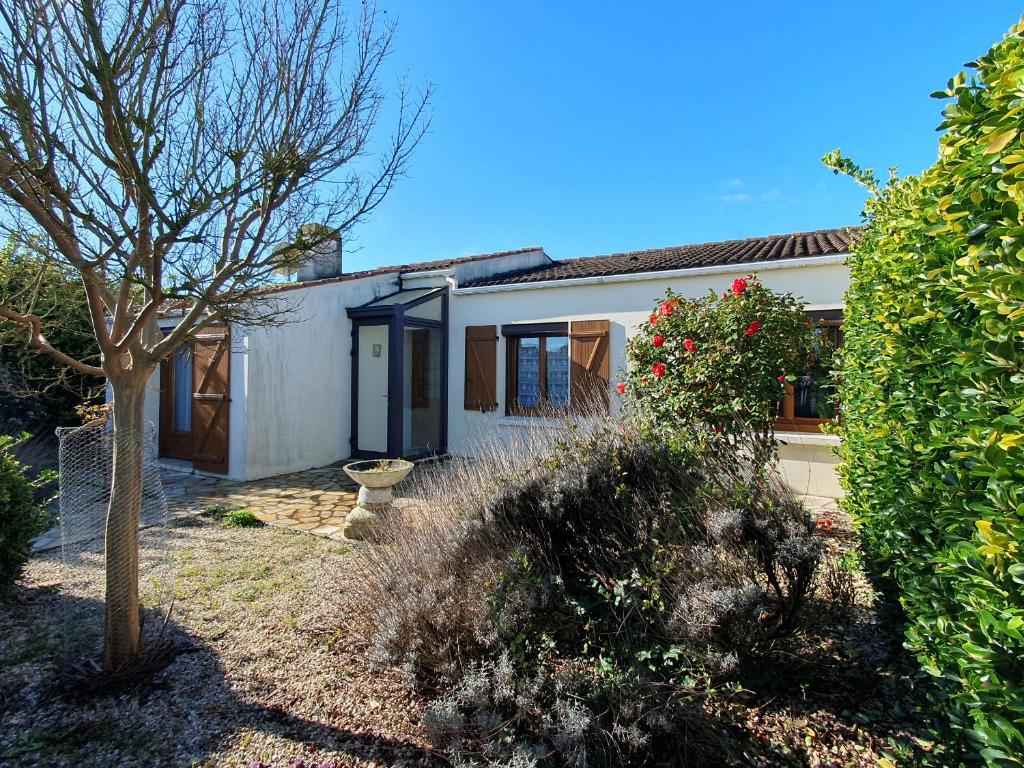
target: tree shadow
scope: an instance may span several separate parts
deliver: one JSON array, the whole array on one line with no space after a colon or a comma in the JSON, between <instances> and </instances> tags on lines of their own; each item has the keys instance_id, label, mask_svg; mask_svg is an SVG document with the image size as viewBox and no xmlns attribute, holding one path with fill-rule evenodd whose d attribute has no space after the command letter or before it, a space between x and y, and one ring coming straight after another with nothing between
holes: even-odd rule
<instances>
[{"instance_id":1,"label":"tree shadow","mask_svg":"<svg viewBox=\"0 0 1024 768\"><path fill-rule=\"evenodd\" d=\"M118 690L100 694L67 685L68 646L59 635L60 615L102 617L102 604L96 600L69 595L54 587L18 587L12 600L0 607L6 621L0 622L0 720L6 724L0 735L0 765L72 764L77 765L109 765L124 761L150 765L200 764L230 742L240 729L284 737L303 745L298 754L284 755L274 763L290 765L301 757L307 767L318 764L318 755L334 753L392 764L445 764L445 759L412 740L375 734L362 731L307 719L277 706L267 706L242 698L231 685L215 649L171 619L166 625L165 640L190 648L157 675L128 682Z\"/></svg>"},{"instance_id":2,"label":"tree shadow","mask_svg":"<svg viewBox=\"0 0 1024 768\"><path fill-rule=\"evenodd\" d=\"M823 599L811 598L803 608L801 621L790 636L776 639L750 662L741 666L737 672L737 680L758 705L784 707L795 717L820 711L830 712L837 721L856 727L870 726L875 733L890 734L901 731L927 733L930 719L918 709L923 696L918 689L921 679L917 666L903 647L898 609L883 603L869 609L858 605L843 611Z\"/></svg>"}]
</instances>

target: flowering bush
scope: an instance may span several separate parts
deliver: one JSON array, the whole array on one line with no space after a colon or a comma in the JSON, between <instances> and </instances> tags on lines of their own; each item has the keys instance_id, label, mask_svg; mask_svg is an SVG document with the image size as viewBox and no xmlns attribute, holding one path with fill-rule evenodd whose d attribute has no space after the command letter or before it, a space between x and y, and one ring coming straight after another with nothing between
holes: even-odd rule
<instances>
[{"instance_id":1,"label":"flowering bush","mask_svg":"<svg viewBox=\"0 0 1024 768\"><path fill-rule=\"evenodd\" d=\"M697 434L733 436L753 432L770 434L778 403L787 386L817 358L818 365L830 351L805 316L803 304L790 294L777 293L764 287L754 276L734 280L727 290L694 300L684 299L669 290L638 334L627 343L628 373L616 390L628 397L635 409L657 428L675 432L681 427L695 427Z\"/></svg>"}]
</instances>

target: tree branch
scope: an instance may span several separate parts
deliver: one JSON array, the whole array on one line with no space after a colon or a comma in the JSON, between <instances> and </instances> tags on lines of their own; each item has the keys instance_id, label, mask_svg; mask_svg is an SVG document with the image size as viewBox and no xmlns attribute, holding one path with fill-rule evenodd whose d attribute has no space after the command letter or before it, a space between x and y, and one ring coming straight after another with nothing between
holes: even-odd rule
<instances>
[{"instance_id":1,"label":"tree branch","mask_svg":"<svg viewBox=\"0 0 1024 768\"><path fill-rule=\"evenodd\" d=\"M28 331L27 344L39 353L49 355L63 364L81 373L102 377L106 375L102 368L90 365L80 361L52 347L46 340L42 333L42 321L38 316L31 314L22 314L0 305L0 317L17 324L24 326Z\"/></svg>"}]
</instances>

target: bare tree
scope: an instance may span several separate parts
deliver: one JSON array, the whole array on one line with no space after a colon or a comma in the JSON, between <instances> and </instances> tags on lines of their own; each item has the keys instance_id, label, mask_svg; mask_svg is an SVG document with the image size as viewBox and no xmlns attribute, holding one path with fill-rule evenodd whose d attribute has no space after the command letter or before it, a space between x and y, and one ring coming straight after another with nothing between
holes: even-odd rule
<instances>
[{"instance_id":1,"label":"bare tree","mask_svg":"<svg viewBox=\"0 0 1024 768\"><path fill-rule=\"evenodd\" d=\"M113 394L114 465L106 527L106 614L104 664L109 671L135 661L140 653L138 578L138 527L141 498L144 385L160 361L211 323L267 324L281 321L282 306L260 291L276 268L293 264L331 230L344 233L380 204L404 169L427 126L428 87L413 96L400 84L393 132L387 141L375 137L387 101L380 70L393 45L394 27L372 3L362 3L351 16L334 0L23 0L0 0L0 227L23 242L42 237L81 277L102 362L99 366L76 359L48 343L38 317L0 305L1 319L23 326L28 345L78 371L106 377ZM161 313L173 305L178 321L168 333L157 324ZM302 227L312 221L328 227Z\"/></svg>"}]
</instances>

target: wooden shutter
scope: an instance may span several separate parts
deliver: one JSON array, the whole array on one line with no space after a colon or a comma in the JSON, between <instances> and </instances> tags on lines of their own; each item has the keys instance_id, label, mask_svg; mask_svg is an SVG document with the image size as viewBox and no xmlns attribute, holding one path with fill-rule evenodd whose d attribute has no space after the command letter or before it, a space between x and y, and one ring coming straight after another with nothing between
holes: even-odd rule
<instances>
[{"instance_id":1,"label":"wooden shutter","mask_svg":"<svg viewBox=\"0 0 1024 768\"><path fill-rule=\"evenodd\" d=\"M581 412L595 408L601 412L607 413L609 405L610 361L609 320L589 320L587 321L573 321L570 325L570 403L574 411Z\"/></svg>"},{"instance_id":2,"label":"wooden shutter","mask_svg":"<svg viewBox=\"0 0 1024 768\"><path fill-rule=\"evenodd\" d=\"M494 324L487 326L466 326L464 408L468 410L477 410L484 412L495 410L497 406L496 387L497 341L497 328Z\"/></svg>"},{"instance_id":3,"label":"wooden shutter","mask_svg":"<svg viewBox=\"0 0 1024 768\"><path fill-rule=\"evenodd\" d=\"M199 470L221 473L228 473L228 450L230 395L230 336L227 328L220 327L205 329L199 333L194 343L194 381L192 419L192 457L194 467Z\"/></svg>"}]
</instances>

